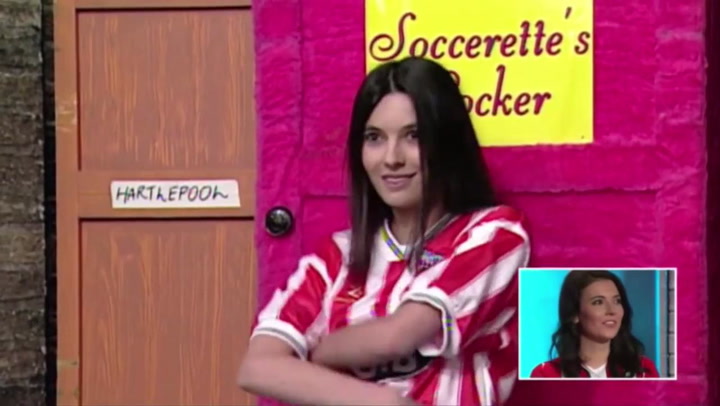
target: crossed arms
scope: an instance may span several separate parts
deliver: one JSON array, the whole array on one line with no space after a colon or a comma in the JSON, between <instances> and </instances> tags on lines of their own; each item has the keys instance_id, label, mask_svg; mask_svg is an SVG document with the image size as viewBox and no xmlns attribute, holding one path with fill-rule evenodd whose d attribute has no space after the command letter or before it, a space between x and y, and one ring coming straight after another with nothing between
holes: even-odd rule
<instances>
[{"instance_id":1,"label":"crossed arms","mask_svg":"<svg viewBox=\"0 0 720 406\"><path fill-rule=\"evenodd\" d=\"M296 295L276 295L272 300L283 303L278 306L269 305L260 313L259 322L240 370L238 384L247 391L295 404L312 405L392 405L413 404L391 388L357 379L334 370L347 368L373 366L405 356L418 349L423 356L456 357L465 344L483 334L490 334L502 329L510 317L508 309L515 310L517 268L526 265L529 246L523 232L478 226L451 257L415 278L397 310L388 316L350 326L325 336L307 357L310 350L306 337L321 312L323 299L329 290L331 278L324 266L336 253L319 253L316 257L306 258L288 283L288 290L305 293L305 300L292 307L290 302ZM318 300L306 300L314 295Z\"/></svg>"},{"instance_id":2,"label":"crossed arms","mask_svg":"<svg viewBox=\"0 0 720 406\"><path fill-rule=\"evenodd\" d=\"M426 304L407 303L391 316L345 328L323 339L313 353L312 363L298 359L290 346L280 339L267 335L257 336L252 340L239 374L239 384L245 390L292 403L306 405L412 405L411 401L403 398L394 390L377 384L366 382L332 370L338 368L374 365L384 361L389 361L409 353L441 330L439 312Z\"/></svg>"}]
</instances>

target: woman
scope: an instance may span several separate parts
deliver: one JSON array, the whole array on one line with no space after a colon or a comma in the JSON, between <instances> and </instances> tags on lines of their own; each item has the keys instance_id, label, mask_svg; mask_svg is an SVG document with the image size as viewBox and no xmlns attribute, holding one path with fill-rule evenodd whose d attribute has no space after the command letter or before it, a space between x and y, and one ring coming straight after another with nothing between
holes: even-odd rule
<instances>
[{"instance_id":1,"label":"woman","mask_svg":"<svg viewBox=\"0 0 720 406\"><path fill-rule=\"evenodd\" d=\"M566 276L561 289L559 304L559 314L560 326L552 337L554 349L559 357L539 365L530 373L533 378L622 378L637 377L642 378L659 377L658 371L652 361L643 355L643 345L632 333L632 312L625 289L620 279L609 271L572 271Z\"/></svg>"},{"instance_id":2,"label":"woman","mask_svg":"<svg viewBox=\"0 0 720 406\"><path fill-rule=\"evenodd\" d=\"M520 213L495 201L484 162L480 157L477 140L459 90L448 71L433 61L410 58L377 67L367 76L357 94L352 113L348 143L351 189L351 229L333 235L312 254L303 257L297 270L260 313L239 376L239 384L246 391L296 404L323 405L497 405L507 397L516 377L517 357L516 331L517 269L527 264L529 248Z\"/></svg>"}]
</instances>

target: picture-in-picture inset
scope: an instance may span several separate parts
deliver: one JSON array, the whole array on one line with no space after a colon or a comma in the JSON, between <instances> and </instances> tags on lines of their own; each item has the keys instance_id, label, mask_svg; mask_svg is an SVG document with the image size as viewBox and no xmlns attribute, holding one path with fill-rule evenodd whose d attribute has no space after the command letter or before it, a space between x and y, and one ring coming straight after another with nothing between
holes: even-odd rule
<instances>
[{"instance_id":1,"label":"picture-in-picture inset","mask_svg":"<svg viewBox=\"0 0 720 406\"><path fill-rule=\"evenodd\" d=\"M532 379L675 379L676 268L521 268L519 281L520 355L519 378L523 380Z\"/></svg>"}]
</instances>

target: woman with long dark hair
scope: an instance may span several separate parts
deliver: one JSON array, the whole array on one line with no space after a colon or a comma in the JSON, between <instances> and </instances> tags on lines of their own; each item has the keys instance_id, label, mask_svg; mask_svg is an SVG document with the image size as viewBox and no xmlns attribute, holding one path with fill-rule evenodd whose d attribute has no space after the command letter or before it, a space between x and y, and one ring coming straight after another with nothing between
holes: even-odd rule
<instances>
[{"instance_id":1,"label":"woman with long dark hair","mask_svg":"<svg viewBox=\"0 0 720 406\"><path fill-rule=\"evenodd\" d=\"M463 98L450 73L436 62L418 58L409 58L376 67L364 80L354 100L348 142L349 171L351 190L351 229L333 234L313 254L301 257L298 269L260 312L239 377L239 385L249 392L297 404L326 405L499 405L508 397L517 373L517 271L528 262L529 244L521 213L497 202Z\"/></svg>"},{"instance_id":2,"label":"woman with long dark hair","mask_svg":"<svg viewBox=\"0 0 720 406\"><path fill-rule=\"evenodd\" d=\"M530 373L533 378L629 378L633 377L646 378L659 376L656 368L652 361L643 355L644 346L632 333L632 310L622 281L614 274L608 271L576 271L568 272L561 288L559 303L559 327L552 337L552 348L557 354L557 358L539 365Z\"/></svg>"}]
</instances>

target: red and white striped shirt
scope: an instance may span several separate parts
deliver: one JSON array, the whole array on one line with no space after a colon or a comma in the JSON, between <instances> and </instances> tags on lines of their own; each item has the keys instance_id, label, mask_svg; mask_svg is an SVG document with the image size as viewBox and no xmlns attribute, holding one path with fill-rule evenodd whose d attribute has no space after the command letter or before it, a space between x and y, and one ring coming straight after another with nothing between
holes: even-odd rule
<instances>
[{"instance_id":1,"label":"red and white striped shirt","mask_svg":"<svg viewBox=\"0 0 720 406\"><path fill-rule=\"evenodd\" d=\"M412 356L370 369L353 371L356 377L399 388L407 396L424 405L452 405L475 406L500 405L508 398L517 376L517 288L518 268L528 265L529 241L521 213L507 206L498 206L457 217L426 244L423 266L413 273L402 256L404 248L393 238L387 223L378 235L369 272L363 281L348 273L349 231L336 233L315 253L304 256L284 287L278 290L259 315L253 335L268 334L284 340L304 359L321 337L346 326L391 314L405 301L425 302L441 311L446 321L442 332L435 341L420 348Z\"/></svg>"}]
</instances>

